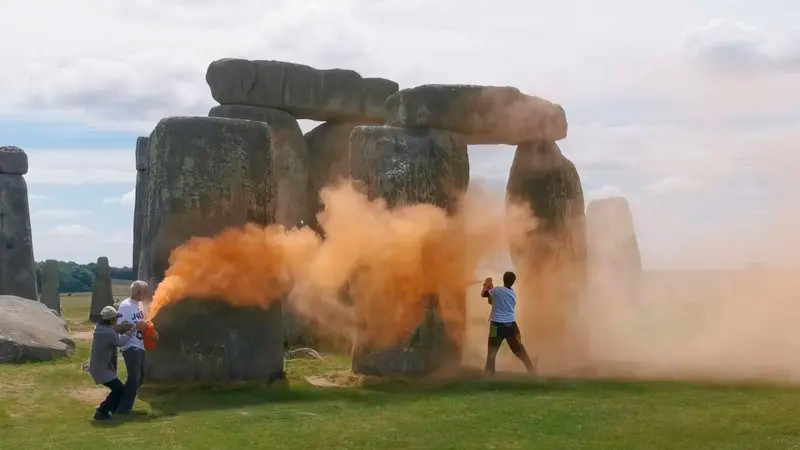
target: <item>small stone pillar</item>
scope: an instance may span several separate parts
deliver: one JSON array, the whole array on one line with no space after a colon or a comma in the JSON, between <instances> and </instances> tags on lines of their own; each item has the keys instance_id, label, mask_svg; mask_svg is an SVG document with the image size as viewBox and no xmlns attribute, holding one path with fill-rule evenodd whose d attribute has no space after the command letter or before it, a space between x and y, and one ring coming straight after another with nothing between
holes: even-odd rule
<instances>
[{"instance_id":1,"label":"small stone pillar","mask_svg":"<svg viewBox=\"0 0 800 450\"><path fill-rule=\"evenodd\" d=\"M59 287L59 271L58 262L55 260L47 260L45 262L42 275L43 275L41 302L60 316L61 314L60 297L58 289Z\"/></svg>"},{"instance_id":2,"label":"small stone pillar","mask_svg":"<svg viewBox=\"0 0 800 450\"><path fill-rule=\"evenodd\" d=\"M91 302L89 320L96 323L101 318L100 313L104 307L113 305L113 295L111 282L109 261L107 257L99 257L94 270L95 278L91 298Z\"/></svg>"}]
</instances>

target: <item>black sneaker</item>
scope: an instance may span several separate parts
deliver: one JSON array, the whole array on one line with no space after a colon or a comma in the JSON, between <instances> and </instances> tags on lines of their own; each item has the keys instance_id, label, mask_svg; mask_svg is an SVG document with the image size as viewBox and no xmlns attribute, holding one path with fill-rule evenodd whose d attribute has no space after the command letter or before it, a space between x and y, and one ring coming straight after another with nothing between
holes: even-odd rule
<instances>
[{"instance_id":1,"label":"black sneaker","mask_svg":"<svg viewBox=\"0 0 800 450\"><path fill-rule=\"evenodd\" d=\"M111 414L108 412L104 412L97 410L99 411L96 411L93 418L96 420L100 421L105 420L111 420L112 418Z\"/></svg>"}]
</instances>

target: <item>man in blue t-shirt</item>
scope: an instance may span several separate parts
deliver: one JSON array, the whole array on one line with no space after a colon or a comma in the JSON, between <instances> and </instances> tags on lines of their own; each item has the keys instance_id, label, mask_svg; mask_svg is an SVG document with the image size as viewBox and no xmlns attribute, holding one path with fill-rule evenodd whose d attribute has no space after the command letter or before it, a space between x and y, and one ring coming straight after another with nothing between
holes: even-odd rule
<instances>
[{"instance_id":1,"label":"man in blue t-shirt","mask_svg":"<svg viewBox=\"0 0 800 450\"><path fill-rule=\"evenodd\" d=\"M516 293L511 289L516 279L514 272L506 272L503 276L503 287L493 287L491 278L485 279L481 296L488 299L488 303L492 306L490 317L490 329L488 341L488 350L485 370L487 374L493 375L495 371L495 359L503 340L507 340L512 351L525 365L529 373L534 372L534 367L522 343L520 333L515 318Z\"/></svg>"}]
</instances>

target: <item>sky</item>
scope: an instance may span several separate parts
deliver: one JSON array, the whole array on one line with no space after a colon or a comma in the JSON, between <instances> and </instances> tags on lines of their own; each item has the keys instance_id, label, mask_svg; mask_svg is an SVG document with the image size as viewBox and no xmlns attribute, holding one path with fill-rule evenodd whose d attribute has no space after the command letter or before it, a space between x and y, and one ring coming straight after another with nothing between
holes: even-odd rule
<instances>
[{"instance_id":1,"label":"sky","mask_svg":"<svg viewBox=\"0 0 800 450\"><path fill-rule=\"evenodd\" d=\"M114 266L131 265L135 137L148 135L161 117L206 114L214 104L204 78L209 62L224 57L283 60L324 68L349 68L365 76L395 79L402 89L428 83L507 85L563 105L567 113L570 134L558 145L578 169L587 201L620 194L630 201L645 268L724 268L786 258L787 237L796 229L793 193L798 187L800 125L800 1L674 0L670 2L645 2L638 0L489 1L283 0L82 0L70 2L0 0L0 63L0 145L15 145L27 151L30 163L28 181L35 258L70 260L85 263L107 255ZM471 183L488 188L501 202L514 150L513 146L470 146ZM305 132L316 124L300 121Z\"/></svg>"}]
</instances>

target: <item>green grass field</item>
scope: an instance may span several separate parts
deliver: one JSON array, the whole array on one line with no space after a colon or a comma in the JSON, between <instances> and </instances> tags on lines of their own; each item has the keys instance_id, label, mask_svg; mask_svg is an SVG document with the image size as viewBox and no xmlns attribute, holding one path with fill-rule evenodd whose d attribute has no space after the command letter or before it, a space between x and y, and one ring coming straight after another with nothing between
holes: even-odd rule
<instances>
[{"instance_id":1,"label":"green grass field","mask_svg":"<svg viewBox=\"0 0 800 450\"><path fill-rule=\"evenodd\" d=\"M95 387L80 364L88 358L88 341L78 340L78 351L69 359L56 362L0 366L0 449L84 448L88 449L117 447L209 449L248 448L644 448L706 449L717 448L800 448L800 389L759 386L715 386L683 383L595 381L535 381L507 376L494 380L470 379L418 382L395 379L332 387L314 387L305 377L345 373L350 363L345 356L327 355L323 362L287 361L288 384L280 386L243 386L228 389L161 392L146 388L138 400L134 417L95 425L90 419L97 402L105 395L105 389ZM73 330L87 330L88 296L62 297L63 313Z\"/></svg>"}]
</instances>

